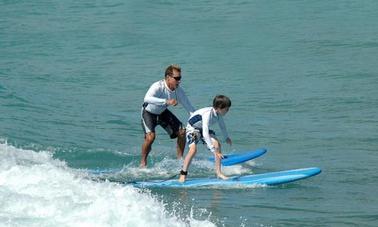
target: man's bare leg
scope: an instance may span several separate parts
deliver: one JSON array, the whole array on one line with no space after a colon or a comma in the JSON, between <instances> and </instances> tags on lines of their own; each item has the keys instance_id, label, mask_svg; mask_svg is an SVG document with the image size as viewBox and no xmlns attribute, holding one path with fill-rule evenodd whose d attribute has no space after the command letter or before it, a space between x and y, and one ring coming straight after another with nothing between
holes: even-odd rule
<instances>
[{"instance_id":1,"label":"man's bare leg","mask_svg":"<svg viewBox=\"0 0 378 227\"><path fill-rule=\"evenodd\" d=\"M183 155L185 147L186 142L185 133L185 129L180 129L178 134L177 141L177 159L179 159L183 158Z\"/></svg>"},{"instance_id":2,"label":"man's bare leg","mask_svg":"<svg viewBox=\"0 0 378 227\"><path fill-rule=\"evenodd\" d=\"M145 134L145 138L143 143L142 146L141 157L140 166L141 168L145 168L147 165L147 160L148 154L149 154L151 150L152 144L154 142L155 138L155 134L154 132L150 132Z\"/></svg>"}]
</instances>

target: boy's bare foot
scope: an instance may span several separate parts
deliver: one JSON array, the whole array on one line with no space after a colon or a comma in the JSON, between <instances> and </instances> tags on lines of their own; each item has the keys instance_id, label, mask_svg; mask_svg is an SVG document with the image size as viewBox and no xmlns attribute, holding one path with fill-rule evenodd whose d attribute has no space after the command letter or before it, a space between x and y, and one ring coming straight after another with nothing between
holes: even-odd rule
<instances>
[{"instance_id":1,"label":"boy's bare foot","mask_svg":"<svg viewBox=\"0 0 378 227\"><path fill-rule=\"evenodd\" d=\"M186 176L185 175L181 175L180 173L179 180L178 181L182 183L184 183L186 179Z\"/></svg>"},{"instance_id":2,"label":"boy's bare foot","mask_svg":"<svg viewBox=\"0 0 378 227\"><path fill-rule=\"evenodd\" d=\"M189 172L185 171L181 170L180 172L179 179L178 181L182 183L184 183L186 179L186 177L188 173Z\"/></svg>"},{"instance_id":3,"label":"boy's bare foot","mask_svg":"<svg viewBox=\"0 0 378 227\"><path fill-rule=\"evenodd\" d=\"M223 179L221 180L225 180L230 179L228 177L222 174L217 174L217 177Z\"/></svg>"}]
</instances>

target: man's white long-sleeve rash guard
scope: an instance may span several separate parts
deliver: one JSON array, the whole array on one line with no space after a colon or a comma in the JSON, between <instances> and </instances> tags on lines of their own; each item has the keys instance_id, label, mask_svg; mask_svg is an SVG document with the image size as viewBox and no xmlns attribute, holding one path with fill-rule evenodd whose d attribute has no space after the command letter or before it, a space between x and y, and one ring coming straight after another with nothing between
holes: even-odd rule
<instances>
[{"instance_id":1,"label":"man's white long-sleeve rash guard","mask_svg":"<svg viewBox=\"0 0 378 227\"><path fill-rule=\"evenodd\" d=\"M179 86L173 91L169 89L165 81L166 80L161 80L152 84L146 94L144 98L144 102L149 104L145 108L148 112L159 115L165 110L166 110L168 106L165 102L169 99L176 99L179 103L183 105L184 107L191 115L195 110L186 95L183 89Z\"/></svg>"}]
</instances>

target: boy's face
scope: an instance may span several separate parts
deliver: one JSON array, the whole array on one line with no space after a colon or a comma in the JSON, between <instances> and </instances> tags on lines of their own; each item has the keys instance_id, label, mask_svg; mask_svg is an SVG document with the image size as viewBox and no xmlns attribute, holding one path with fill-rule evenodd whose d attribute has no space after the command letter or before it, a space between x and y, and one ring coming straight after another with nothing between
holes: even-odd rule
<instances>
[{"instance_id":1,"label":"boy's face","mask_svg":"<svg viewBox=\"0 0 378 227\"><path fill-rule=\"evenodd\" d=\"M225 107L227 108L220 109L219 108L217 112L222 116L227 115L225 114L229 111L229 107Z\"/></svg>"}]
</instances>

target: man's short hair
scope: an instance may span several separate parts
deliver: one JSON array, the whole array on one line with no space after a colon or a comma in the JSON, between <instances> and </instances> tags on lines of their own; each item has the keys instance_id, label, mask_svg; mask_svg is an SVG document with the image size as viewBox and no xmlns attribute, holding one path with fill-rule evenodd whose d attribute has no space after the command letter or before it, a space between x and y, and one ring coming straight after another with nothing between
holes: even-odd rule
<instances>
[{"instance_id":1,"label":"man's short hair","mask_svg":"<svg viewBox=\"0 0 378 227\"><path fill-rule=\"evenodd\" d=\"M173 64L169 66L166 69L165 73L165 77L170 76L174 75L173 74L174 69L175 70L179 72L180 74L181 72L181 67L177 64Z\"/></svg>"}]
</instances>

